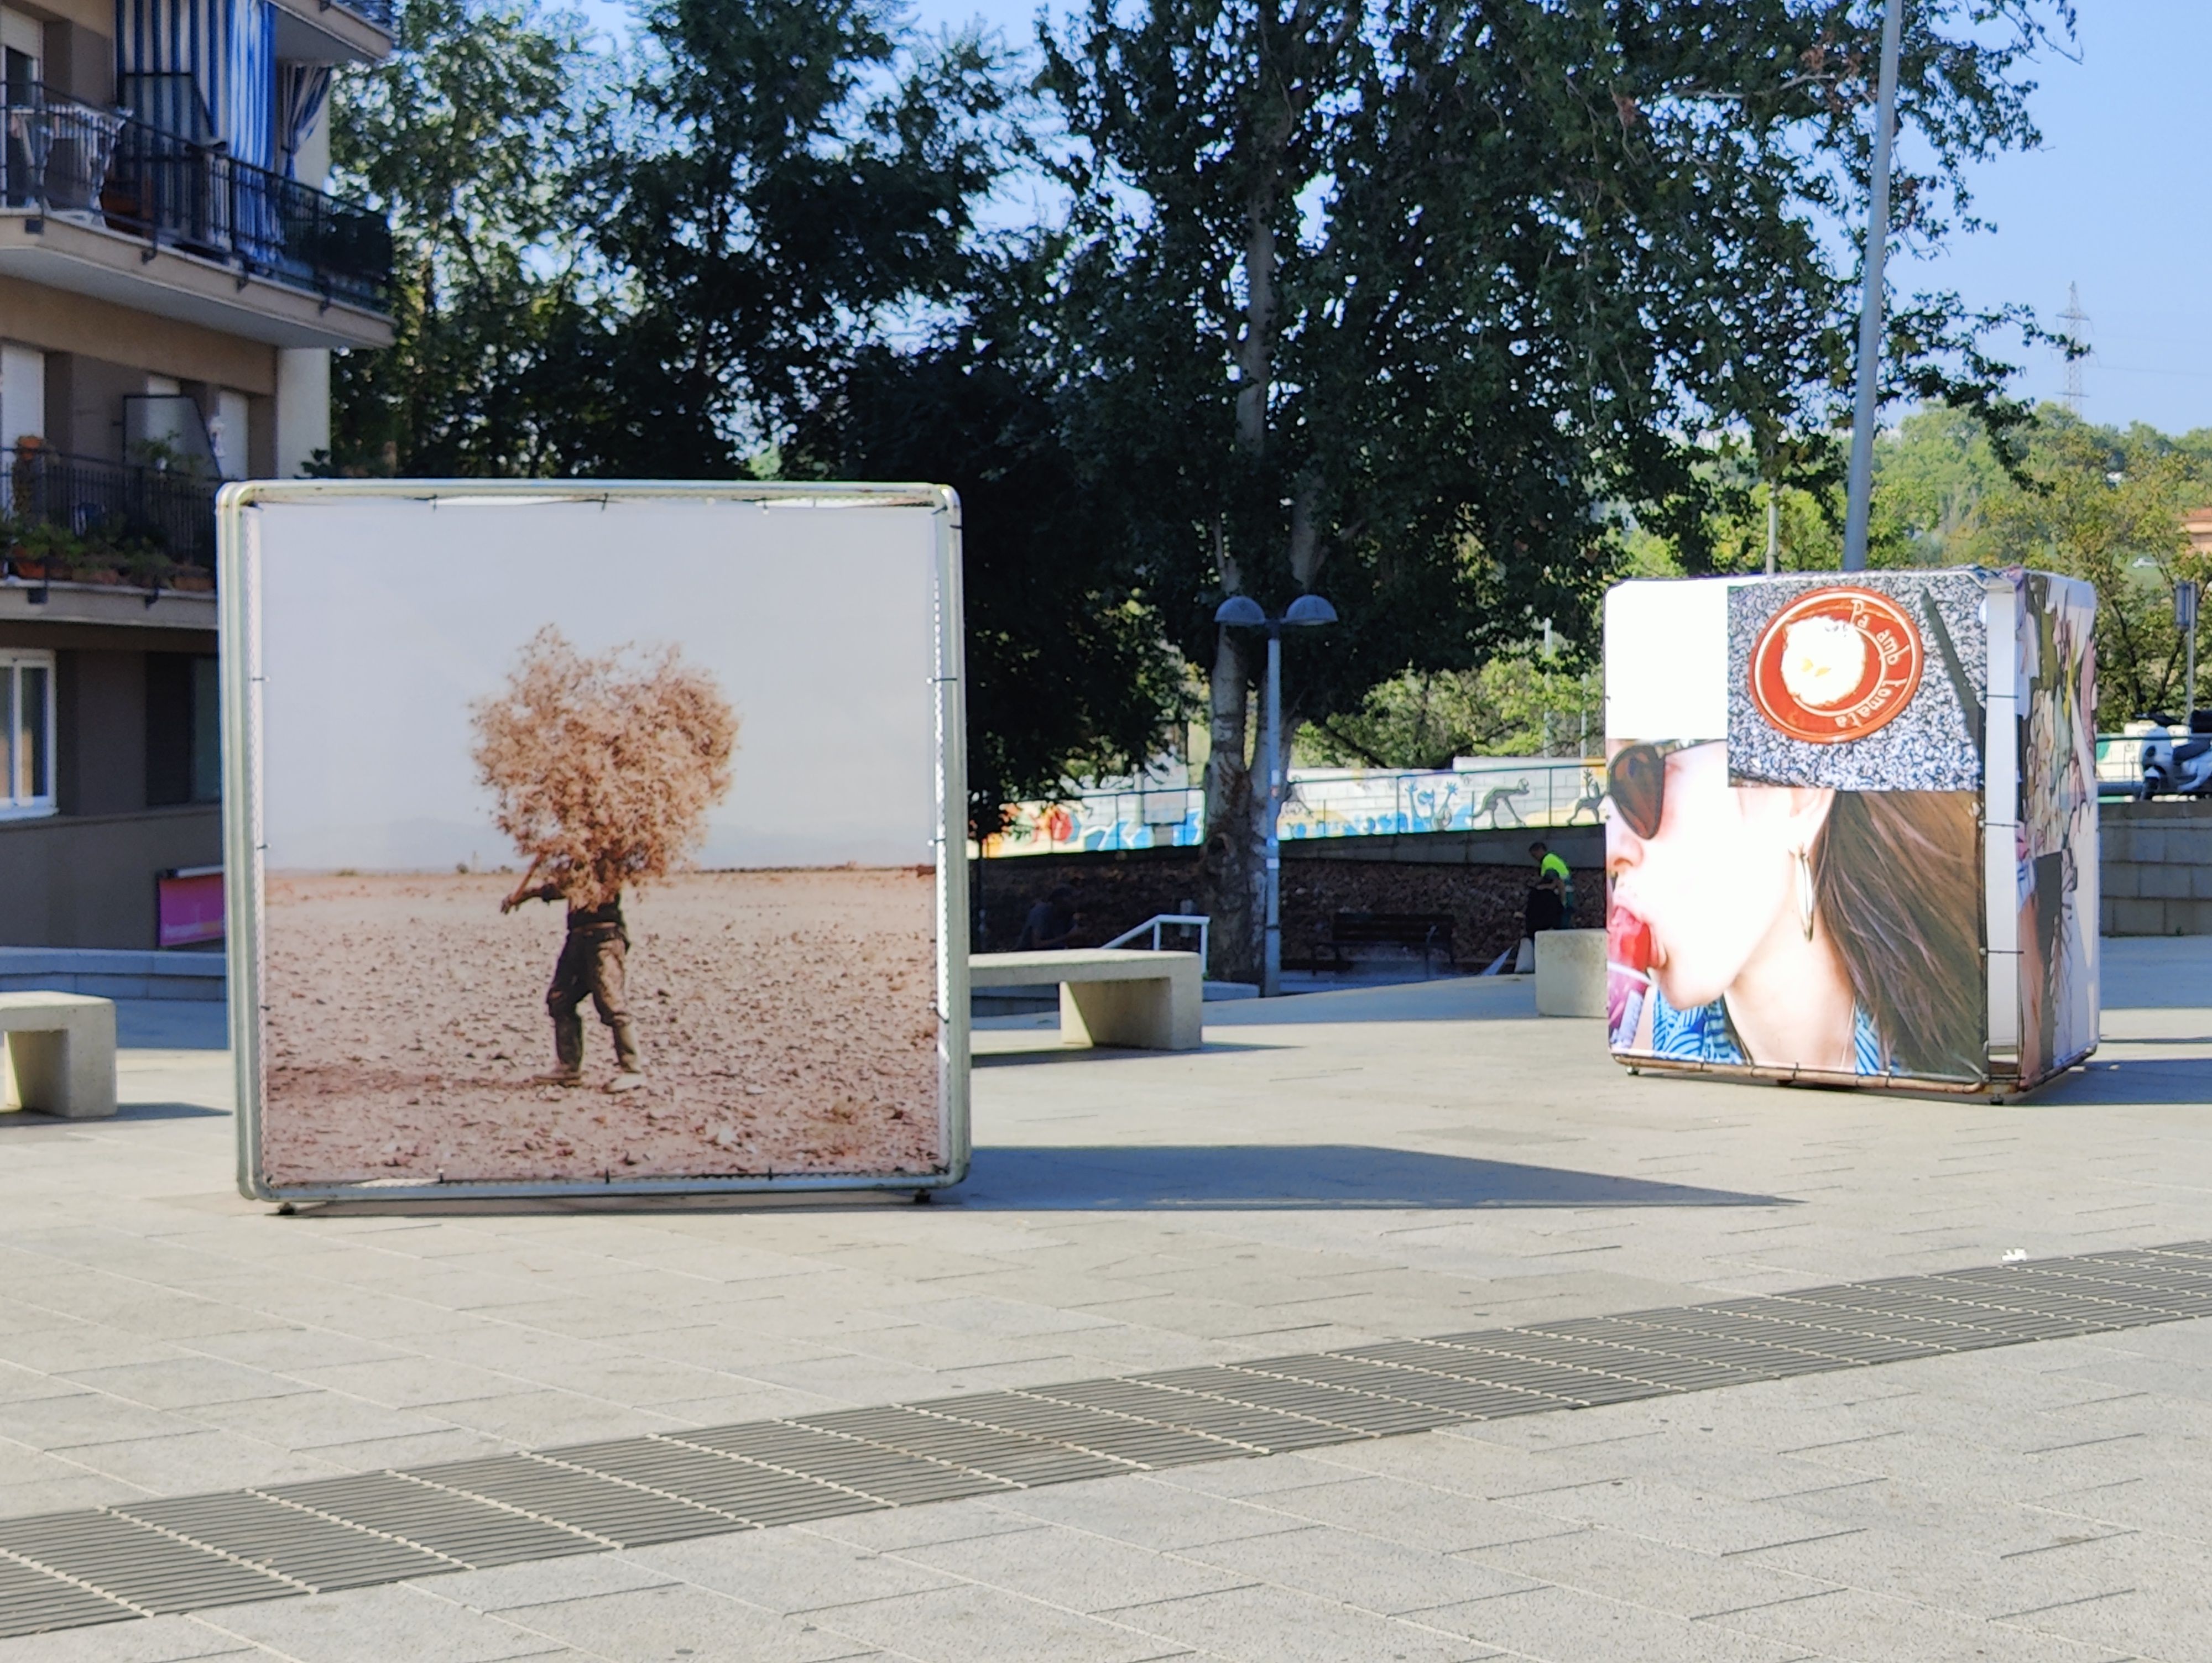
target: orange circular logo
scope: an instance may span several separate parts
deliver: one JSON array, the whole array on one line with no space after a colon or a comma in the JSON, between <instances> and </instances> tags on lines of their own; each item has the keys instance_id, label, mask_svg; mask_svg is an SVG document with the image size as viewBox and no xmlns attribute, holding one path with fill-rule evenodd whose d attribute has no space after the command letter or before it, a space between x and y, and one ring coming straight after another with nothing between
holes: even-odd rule
<instances>
[{"instance_id":1,"label":"orange circular logo","mask_svg":"<svg viewBox=\"0 0 2212 1663\"><path fill-rule=\"evenodd\" d=\"M1924 652L1918 630L1905 610L1889 597L1868 589L1839 586L1804 593L1777 614L1759 637L1749 666L1749 690L1761 713L1771 725L1792 737L1816 744L1860 739L1879 730L1900 713L1917 690Z\"/></svg>"}]
</instances>

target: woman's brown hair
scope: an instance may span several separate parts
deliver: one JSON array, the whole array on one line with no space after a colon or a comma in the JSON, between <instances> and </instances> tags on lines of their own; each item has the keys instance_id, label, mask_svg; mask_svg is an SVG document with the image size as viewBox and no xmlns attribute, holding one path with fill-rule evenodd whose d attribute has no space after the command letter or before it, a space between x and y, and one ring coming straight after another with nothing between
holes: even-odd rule
<instances>
[{"instance_id":1,"label":"woman's brown hair","mask_svg":"<svg viewBox=\"0 0 2212 1663\"><path fill-rule=\"evenodd\" d=\"M1980 830L1973 793L1946 792L1838 792L1814 851L1814 883L1820 916L1843 961L1857 1004L1871 1017L1889 1062L1901 1071L1938 1077L1980 1078L1987 1071Z\"/></svg>"}]
</instances>

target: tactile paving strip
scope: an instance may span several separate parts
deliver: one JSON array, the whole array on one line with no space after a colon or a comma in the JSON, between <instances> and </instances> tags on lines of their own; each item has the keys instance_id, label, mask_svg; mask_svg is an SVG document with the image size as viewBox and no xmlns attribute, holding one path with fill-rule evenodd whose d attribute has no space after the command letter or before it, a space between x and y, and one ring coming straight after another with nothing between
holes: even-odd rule
<instances>
[{"instance_id":1,"label":"tactile paving strip","mask_svg":"<svg viewBox=\"0 0 2212 1663\"><path fill-rule=\"evenodd\" d=\"M1809 1289L1784 1294L1200 1367L604 1441L413 1469L0 1520L0 1636L21 1636L1125 1473L1327 1446L1462 1423L1564 1410L2212 1316L2212 1241Z\"/></svg>"}]
</instances>

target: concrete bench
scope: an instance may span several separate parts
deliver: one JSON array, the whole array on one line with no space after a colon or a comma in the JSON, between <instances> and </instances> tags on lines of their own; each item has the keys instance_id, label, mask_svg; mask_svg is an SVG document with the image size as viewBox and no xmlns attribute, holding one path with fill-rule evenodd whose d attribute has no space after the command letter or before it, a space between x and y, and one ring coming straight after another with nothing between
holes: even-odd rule
<instances>
[{"instance_id":1,"label":"concrete bench","mask_svg":"<svg viewBox=\"0 0 2212 1663\"><path fill-rule=\"evenodd\" d=\"M971 955L969 962L970 986L987 987L1060 984L1061 1031L1066 1041L1097 1046L1169 1050L1196 1049L1202 1042L1203 970L1199 955L1185 952L1097 949Z\"/></svg>"},{"instance_id":2,"label":"concrete bench","mask_svg":"<svg viewBox=\"0 0 2212 1663\"><path fill-rule=\"evenodd\" d=\"M0 992L0 1107L33 1110L70 1118L101 1118L116 1112L116 1024L114 1003L103 998L52 992Z\"/></svg>"},{"instance_id":3,"label":"concrete bench","mask_svg":"<svg viewBox=\"0 0 2212 1663\"><path fill-rule=\"evenodd\" d=\"M1540 1016L1601 1017L1607 1016L1607 932L1601 930L1553 930L1534 935L1536 1009Z\"/></svg>"}]
</instances>

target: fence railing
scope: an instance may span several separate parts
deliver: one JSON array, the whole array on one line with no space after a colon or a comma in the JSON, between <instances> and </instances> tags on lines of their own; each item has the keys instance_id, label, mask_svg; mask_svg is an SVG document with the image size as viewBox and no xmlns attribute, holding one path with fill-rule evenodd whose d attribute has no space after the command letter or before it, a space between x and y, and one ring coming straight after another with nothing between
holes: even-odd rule
<instances>
[{"instance_id":1,"label":"fence railing","mask_svg":"<svg viewBox=\"0 0 2212 1663\"><path fill-rule=\"evenodd\" d=\"M1449 770L1409 771L1292 768L1279 833L1285 841L1310 839L1597 824L1605 769L1601 761L1570 758L1470 758ZM987 857L1194 846L1203 841L1203 790L1196 786L1161 786L1148 783L1090 789L1061 801L1014 804L1007 829L985 841L981 853Z\"/></svg>"},{"instance_id":2,"label":"fence railing","mask_svg":"<svg viewBox=\"0 0 2212 1663\"><path fill-rule=\"evenodd\" d=\"M213 574L216 562L215 485L189 474L143 465L124 464L40 449L18 451L0 466L0 518L21 525L45 525L117 547L142 543L175 563Z\"/></svg>"},{"instance_id":3,"label":"fence railing","mask_svg":"<svg viewBox=\"0 0 2212 1663\"><path fill-rule=\"evenodd\" d=\"M0 171L0 199L9 206L87 220L322 294L378 310L385 307L393 258L389 228L381 215L272 172L232 158L221 148L198 144L118 112L61 98L34 86L27 94L0 94L0 129L4 129L4 169Z\"/></svg>"},{"instance_id":4,"label":"fence railing","mask_svg":"<svg viewBox=\"0 0 2212 1663\"><path fill-rule=\"evenodd\" d=\"M1102 944L1107 950L1124 948L1141 936L1150 935L1149 950L1162 951L1164 931L1167 929L1195 930L1198 938L1197 953L1202 962L1209 962L1210 915L1165 913L1157 915Z\"/></svg>"}]
</instances>

